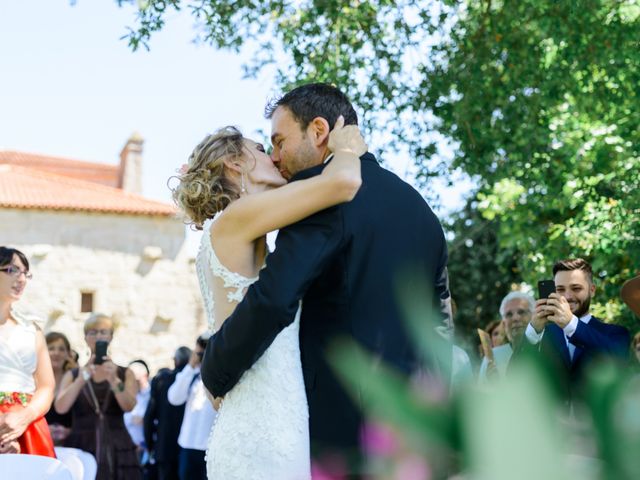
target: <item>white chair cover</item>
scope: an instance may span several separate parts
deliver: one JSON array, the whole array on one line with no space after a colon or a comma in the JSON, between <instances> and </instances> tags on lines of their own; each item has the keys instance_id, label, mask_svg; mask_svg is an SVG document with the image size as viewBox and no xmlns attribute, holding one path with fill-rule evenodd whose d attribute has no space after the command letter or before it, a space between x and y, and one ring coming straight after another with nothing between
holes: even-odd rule
<instances>
[{"instance_id":1,"label":"white chair cover","mask_svg":"<svg viewBox=\"0 0 640 480\"><path fill-rule=\"evenodd\" d=\"M56 454L59 460L69 468L73 475L74 480L95 480L97 472L97 463L94 456L88 452L74 448L62 447L56 446L55 449Z\"/></svg>"},{"instance_id":2,"label":"white chair cover","mask_svg":"<svg viewBox=\"0 0 640 480\"><path fill-rule=\"evenodd\" d=\"M0 454L0 470L2 478L12 478L22 480L40 480L44 479L51 480L75 480L70 470L59 460L49 457L36 455L18 454Z\"/></svg>"}]
</instances>

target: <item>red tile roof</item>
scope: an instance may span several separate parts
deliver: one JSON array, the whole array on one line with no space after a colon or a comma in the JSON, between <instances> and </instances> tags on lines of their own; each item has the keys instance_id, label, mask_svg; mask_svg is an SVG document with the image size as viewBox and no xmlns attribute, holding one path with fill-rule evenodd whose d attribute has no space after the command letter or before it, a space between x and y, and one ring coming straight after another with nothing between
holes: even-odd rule
<instances>
[{"instance_id":1,"label":"red tile roof","mask_svg":"<svg viewBox=\"0 0 640 480\"><path fill-rule=\"evenodd\" d=\"M31 168L19 166L14 162L5 162L0 151L0 207L11 208L67 210L146 215L172 216L176 213L174 207L168 204L146 199L141 196L123 191L123 190L76 178L80 175L64 175L52 173L53 166L46 166L41 171L35 165ZM80 166L91 164L66 160L69 164L76 163ZM70 171L65 164L63 171ZM96 168L108 167L98 164Z\"/></svg>"},{"instance_id":2,"label":"red tile roof","mask_svg":"<svg viewBox=\"0 0 640 480\"><path fill-rule=\"evenodd\" d=\"M47 156L43 155L5 150L0 152L0 164L4 164L17 165L43 171L101 184L116 188L120 187L119 180L119 166L87 162L58 157Z\"/></svg>"}]
</instances>

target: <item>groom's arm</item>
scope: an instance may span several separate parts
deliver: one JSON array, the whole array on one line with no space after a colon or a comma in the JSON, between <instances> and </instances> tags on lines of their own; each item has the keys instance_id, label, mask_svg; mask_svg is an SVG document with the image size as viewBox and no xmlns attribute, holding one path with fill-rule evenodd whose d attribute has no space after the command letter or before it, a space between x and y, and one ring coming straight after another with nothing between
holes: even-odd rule
<instances>
[{"instance_id":1,"label":"groom's arm","mask_svg":"<svg viewBox=\"0 0 640 480\"><path fill-rule=\"evenodd\" d=\"M260 273L259 280L249 288L243 300L207 344L201 370L202 380L207 389L216 397L226 394L238 381L244 372L254 364L271 344L280 331L292 323L297 312L299 301L304 295L312 281L318 276L339 251L342 240L342 215L340 207L334 207L318 213L280 231L276 243L276 250L267 256L267 266Z\"/></svg>"}]
</instances>

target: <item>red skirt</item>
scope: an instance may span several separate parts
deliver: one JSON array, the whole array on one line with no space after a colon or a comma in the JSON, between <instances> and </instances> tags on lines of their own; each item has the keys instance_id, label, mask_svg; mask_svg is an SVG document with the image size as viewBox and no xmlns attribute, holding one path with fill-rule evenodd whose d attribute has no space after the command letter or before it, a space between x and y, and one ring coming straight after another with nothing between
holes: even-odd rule
<instances>
[{"instance_id":1,"label":"red skirt","mask_svg":"<svg viewBox=\"0 0 640 480\"><path fill-rule=\"evenodd\" d=\"M21 454L28 454L46 456L56 458L53 441L50 434L49 427L43 415L30 424L24 432L18 439ZM0 413L4 414L13 411L23 409L32 396L20 393L12 393L10 396L3 392L2 399L0 403Z\"/></svg>"}]
</instances>

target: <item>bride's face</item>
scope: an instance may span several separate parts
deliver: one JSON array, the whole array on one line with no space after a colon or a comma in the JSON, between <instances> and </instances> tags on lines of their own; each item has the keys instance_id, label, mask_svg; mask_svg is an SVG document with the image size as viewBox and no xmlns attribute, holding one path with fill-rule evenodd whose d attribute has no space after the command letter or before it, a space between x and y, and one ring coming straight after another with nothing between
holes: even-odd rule
<instances>
[{"instance_id":1,"label":"bride's face","mask_svg":"<svg viewBox=\"0 0 640 480\"><path fill-rule=\"evenodd\" d=\"M283 185L287 183L286 179L282 176L265 150L263 145L249 139L244 140L245 155L248 170L247 175L248 184L247 188L249 192L275 188Z\"/></svg>"},{"instance_id":2,"label":"bride's face","mask_svg":"<svg viewBox=\"0 0 640 480\"><path fill-rule=\"evenodd\" d=\"M27 274L29 273L25 266L18 255L14 254L11 262L12 263L0 266L3 269L0 272L0 300L13 302L20 299L28 281Z\"/></svg>"}]
</instances>

